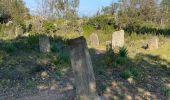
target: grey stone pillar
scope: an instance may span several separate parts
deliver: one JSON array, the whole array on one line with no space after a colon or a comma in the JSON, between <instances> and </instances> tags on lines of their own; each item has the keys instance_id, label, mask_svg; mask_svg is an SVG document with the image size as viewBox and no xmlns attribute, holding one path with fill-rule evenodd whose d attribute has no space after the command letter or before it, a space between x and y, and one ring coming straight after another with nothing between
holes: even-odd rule
<instances>
[{"instance_id":1,"label":"grey stone pillar","mask_svg":"<svg viewBox=\"0 0 170 100\"><path fill-rule=\"evenodd\" d=\"M50 41L48 36L40 36L39 39L39 46L40 52L45 53L51 52L50 51Z\"/></svg>"},{"instance_id":2,"label":"grey stone pillar","mask_svg":"<svg viewBox=\"0 0 170 100\"><path fill-rule=\"evenodd\" d=\"M76 90L78 97L78 99L83 100L98 100L98 97L96 91L96 85L95 78L94 74L91 60L90 55L88 50L86 41L84 37L78 37L80 38L73 39L68 42L69 43L69 47L71 62L73 71L75 76L75 80Z\"/></svg>"}]
</instances>

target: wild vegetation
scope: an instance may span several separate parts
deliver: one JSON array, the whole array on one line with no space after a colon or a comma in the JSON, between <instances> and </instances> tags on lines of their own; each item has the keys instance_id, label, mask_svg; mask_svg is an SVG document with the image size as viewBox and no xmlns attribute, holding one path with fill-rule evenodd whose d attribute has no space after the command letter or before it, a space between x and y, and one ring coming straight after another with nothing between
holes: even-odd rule
<instances>
[{"instance_id":1,"label":"wild vegetation","mask_svg":"<svg viewBox=\"0 0 170 100\"><path fill-rule=\"evenodd\" d=\"M0 99L8 99L12 98L16 99L21 97L37 95L37 90L55 90L55 94L62 94L70 99L75 99L75 92L74 79L71 67L68 49L68 44L67 40L81 36L85 37L88 45L92 61L97 84L97 91L100 96L107 97L111 100L152 99L158 99L169 100L170 96L170 27L170 4L169 0L162 0L159 2L156 0L120 0L116 3L111 3L111 6L104 7L93 16L79 16L78 14L79 0L41 0L39 9L37 9L37 15L31 15L22 0L0 0ZM121 29L125 31L125 42L124 47L118 48L118 50L111 50L113 49L106 50L106 41L111 41L113 32ZM39 51L39 39L42 34L50 38L50 48L51 52L47 53L43 53ZM144 43L154 36L159 37L159 48L154 50L146 50L141 48ZM89 37L93 33L97 33L100 41L100 46L91 46Z\"/></svg>"}]
</instances>

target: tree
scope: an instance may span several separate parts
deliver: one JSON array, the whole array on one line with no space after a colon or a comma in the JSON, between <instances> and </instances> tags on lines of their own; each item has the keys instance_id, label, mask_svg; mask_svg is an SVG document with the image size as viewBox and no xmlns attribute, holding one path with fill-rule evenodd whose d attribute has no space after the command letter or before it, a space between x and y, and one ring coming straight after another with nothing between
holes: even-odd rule
<instances>
[{"instance_id":1,"label":"tree","mask_svg":"<svg viewBox=\"0 0 170 100\"><path fill-rule=\"evenodd\" d=\"M170 0L162 0L160 5L161 9L160 7L162 14L162 22L167 22L166 25L167 23L169 27L170 25Z\"/></svg>"},{"instance_id":2,"label":"tree","mask_svg":"<svg viewBox=\"0 0 170 100\"><path fill-rule=\"evenodd\" d=\"M69 19L73 17L77 16L77 9L79 5L79 0L41 0L42 7L41 8L43 12L48 13L48 17L57 18L62 18ZM47 15L46 13L45 15Z\"/></svg>"},{"instance_id":3,"label":"tree","mask_svg":"<svg viewBox=\"0 0 170 100\"><path fill-rule=\"evenodd\" d=\"M10 16L11 20L12 20L16 23L21 23L19 24L23 23L23 20L27 18L28 18L29 14L29 11L25 6L23 2L23 0L0 0L0 10L2 11L0 11L2 15L6 15Z\"/></svg>"}]
</instances>

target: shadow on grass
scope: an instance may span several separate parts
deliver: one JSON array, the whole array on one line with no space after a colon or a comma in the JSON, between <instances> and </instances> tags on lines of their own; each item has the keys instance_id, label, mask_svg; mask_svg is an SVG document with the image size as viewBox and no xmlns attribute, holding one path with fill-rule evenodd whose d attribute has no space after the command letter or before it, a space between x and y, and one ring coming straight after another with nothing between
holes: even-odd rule
<instances>
[{"instance_id":1,"label":"shadow on grass","mask_svg":"<svg viewBox=\"0 0 170 100\"><path fill-rule=\"evenodd\" d=\"M67 45L65 40L64 40L60 37L49 37L50 39L51 48L50 46L51 52L49 53L40 53L39 50L39 37L42 35L31 35L27 37L17 37L16 39L10 40L1 40L0 45L0 88L11 87L15 87L15 85L17 85L17 82L21 83L23 86L24 84L27 85L24 83L33 79L40 78L40 73L44 71L49 71L54 76L56 75L56 71L58 71L59 67L57 66L62 66L64 62L66 67L67 65L68 67L69 61L67 50ZM11 82L15 81L16 84L15 84ZM8 81L9 79L9 83Z\"/></svg>"},{"instance_id":2,"label":"shadow on grass","mask_svg":"<svg viewBox=\"0 0 170 100\"><path fill-rule=\"evenodd\" d=\"M165 92L164 87L165 84L170 83L170 62L158 56L148 55L140 53L133 58L126 57L122 58L117 55L108 54L105 52L101 52L94 49L89 49L91 56L95 73L97 84L97 88L99 95L103 95L111 99L122 99L126 100L127 98L138 99L163 99L163 100L168 98ZM31 87L34 85L35 81L40 78L40 74L42 71L46 71L50 72L51 79L56 79L55 75L61 76L60 70L58 73L58 69L61 69L61 66L70 66L67 48L66 40L63 40L62 37L50 37L51 47L52 53L40 53L38 48L39 39L39 35L33 35L28 37L19 37L13 40L1 40L0 45L0 85L0 89L16 87L18 83L22 83L24 87L26 86ZM132 72L131 76L126 79L122 77L122 73L127 70ZM15 84L8 81L8 80L17 82ZM71 78L68 74L67 78L69 79ZM57 56L60 55L60 58ZM61 79L58 81L62 81ZM56 72L57 69L57 74ZM68 73L70 72L65 72Z\"/></svg>"},{"instance_id":3,"label":"shadow on grass","mask_svg":"<svg viewBox=\"0 0 170 100\"><path fill-rule=\"evenodd\" d=\"M143 34L147 33L150 34L148 33L155 35L161 35L159 34L166 35L170 35L169 32L170 34L170 29L166 28L168 29L161 29L155 28L141 27L133 28L135 27L129 27L125 29L126 31L130 33L135 32L139 34Z\"/></svg>"},{"instance_id":4,"label":"shadow on grass","mask_svg":"<svg viewBox=\"0 0 170 100\"><path fill-rule=\"evenodd\" d=\"M126 57L125 60L121 59L120 60L116 53L115 59L113 55L113 59L109 62L108 61L107 53L104 52L99 54L97 50L93 49L90 49L90 50L92 57L94 68L94 70L96 74L97 85L98 91L100 95L104 95L110 99L121 99L125 100L130 99L161 99L165 100L168 99L168 95L170 95L168 91L165 90L169 89L169 88L165 86L165 85L170 83L170 62L165 59L160 58L162 57L152 55L139 53L133 58ZM128 75L129 70L130 71L130 75L128 77ZM109 64L107 66L107 63L111 63ZM122 72L123 74L125 76L122 76Z\"/></svg>"}]
</instances>

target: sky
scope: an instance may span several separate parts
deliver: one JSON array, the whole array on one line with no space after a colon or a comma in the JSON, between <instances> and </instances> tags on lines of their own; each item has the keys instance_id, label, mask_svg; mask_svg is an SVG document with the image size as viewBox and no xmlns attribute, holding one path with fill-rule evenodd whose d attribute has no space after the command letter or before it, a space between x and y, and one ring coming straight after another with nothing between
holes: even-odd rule
<instances>
[{"instance_id":1,"label":"sky","mask_svg":"<svg viewBox=\"0 0 170 100\"><path fill-rule=\"evenodd\" d=\"M107 6L111 4L113 2L117 2L117 0L80 0L80 2L79 11L78 11L80 16L91 16L95 14L96 14L97 10L102 8L102 6ZM37 3L38 0L24 0L24 1L26 5L30 10L31 13L34 13L36 8L38 4Z\"/></svg>"}]
</instances>

